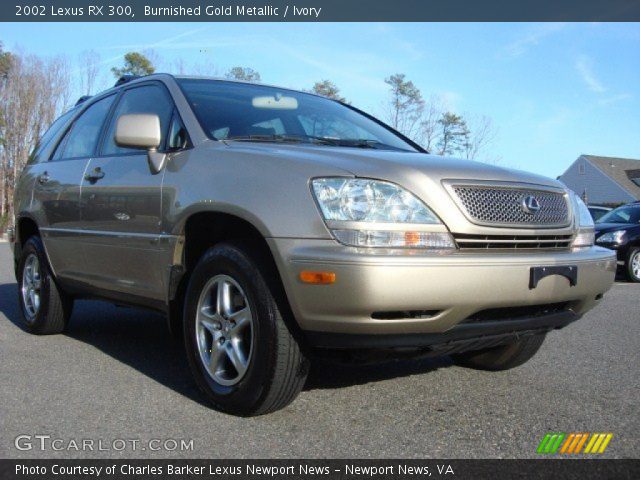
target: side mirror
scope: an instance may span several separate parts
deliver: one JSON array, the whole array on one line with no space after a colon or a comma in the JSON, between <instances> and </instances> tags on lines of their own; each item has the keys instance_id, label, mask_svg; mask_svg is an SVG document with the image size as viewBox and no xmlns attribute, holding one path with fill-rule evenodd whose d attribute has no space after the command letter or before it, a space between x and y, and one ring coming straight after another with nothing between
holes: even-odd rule
<instances>
[{"instance_id":1,"label":"side mirror","mask_svg":"<svg viewBox=\"0 0 640 480\"><path fill-rule=\"evenodd\" d=\"M119 117L116 124L115 139L116 144L123 147L146 149L148 150L148 156L149 166L153 174L159 173L163 168L166 162L166 155L156 151L161 142L161 129L159 115L151 114L126 114Z\"/></svg>"}]
</instances>

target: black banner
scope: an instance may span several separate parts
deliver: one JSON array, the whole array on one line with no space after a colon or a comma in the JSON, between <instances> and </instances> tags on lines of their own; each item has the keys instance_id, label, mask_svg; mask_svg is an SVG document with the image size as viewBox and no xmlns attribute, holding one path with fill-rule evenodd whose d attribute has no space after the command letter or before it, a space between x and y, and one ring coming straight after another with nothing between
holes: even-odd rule
<instances>
[{"instance_id":1,"label":"black banner","mask_svg":"<svg viewBox=\"0 0 640 480\"><path fill-rule=\"evenodd\" d=\"M393 22L468 21L640 21L640 0L445 0L205 0L16 0L0 2L0 21L23 22L86 22L90 21L107 22L111 21L146 22L201 21L248 22L259 21L278 22L282 21L297 22L313 21L328 22L356 22L379 21Z\"/></svg>"},{"instance_id":2,"label":"black banner","mask_svg":"<svg viewBox=\"0 0 640 480\"><path fill-rule=\"evenodd\" d=\"M276 460L46 460L14 460L2 459L0 463L0 479L11 479L135 479L179 478L260 479L270 478L285 479L376 479L423 479L430 478L487 479L494 480L503 478L518 479L578 478L582 479L595 478L640 479L640 460L558 460L552 459L530 460Z\"/></svg>"}]
</instances>

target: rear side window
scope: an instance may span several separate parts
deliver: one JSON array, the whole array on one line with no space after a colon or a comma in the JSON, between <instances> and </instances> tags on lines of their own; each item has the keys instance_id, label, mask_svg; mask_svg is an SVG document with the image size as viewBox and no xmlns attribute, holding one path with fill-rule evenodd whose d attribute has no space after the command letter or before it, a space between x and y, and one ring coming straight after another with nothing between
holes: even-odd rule
<instances>
[{"instance_id":1,"label":"rear side window","mask_svg":"<svg viewBox=\"0 0 640 480\"><path fill-rule=\"evenodd\" d=\"M164 145L167 130L172 117L173 109L173 104L167 93L160 86L152 85L133 88L124 92L116 108L110 124L102 151L102 155L107 155L122 154L136 152L140 153L140 149L133 149L118 146L115 141L115 132L117 120L121 115L128 114L155 114L159 116L160 120L162 136L161 145Z\"/></svg>"},{"instance_id":2,"label":"rear side window","mask_svg":"<svg viewBox=\"0 0 640 480\"><path fill-rule=\"evenodd\" d=\"M29 163L37 163L43 161L42 155L45 150L47 150L50 145L67 124L76 110L74 109L67 112L54 121L54 122L41 138L34 149L29 159Z\"/></svg>"},{"instance_id":3,"label":"rear side window","mask_svg":"<svg viewBox=\"0 0 640 480\"><path fill-rule=\"evenodd\" d=\"M60 143L57 148L52 159L53 160L93 156L100 137L101 130L111 106L116 96L112 95L94 103L85 110L82 114L74 123L71 129Z\"/></svg>"}]
</instances>

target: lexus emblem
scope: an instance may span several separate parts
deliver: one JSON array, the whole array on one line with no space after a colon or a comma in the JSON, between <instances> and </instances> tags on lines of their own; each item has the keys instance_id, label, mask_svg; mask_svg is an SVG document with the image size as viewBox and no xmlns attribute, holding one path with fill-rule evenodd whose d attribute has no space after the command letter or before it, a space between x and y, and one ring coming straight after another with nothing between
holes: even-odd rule
<instances>
[{"instance_id":1,"label":"lexus emblem","mask_svg":"<svg viewBox=\"0 0 640 480\"><path fill-rule=\"evenodd\" d=\"M538 212L542 208L539 202L534 196L528 195L530 196L526 196L522 199L522 203L521 205L524 212L528 214L532 215Z\"/></svg>"}]
</instances>

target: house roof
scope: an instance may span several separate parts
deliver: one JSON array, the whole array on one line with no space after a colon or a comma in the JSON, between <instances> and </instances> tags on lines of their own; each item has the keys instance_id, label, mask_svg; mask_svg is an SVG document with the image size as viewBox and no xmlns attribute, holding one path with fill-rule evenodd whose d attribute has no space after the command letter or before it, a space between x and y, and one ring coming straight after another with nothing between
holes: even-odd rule
<instances>
[{"instance_id":1,"label":"house roof","mask_svg":"<svg viewBox=\"0 0 640 480\"><path fill-rule=\"evenodd\" d=\"M581 155L595 166L638 199L640 199L640 186L633 182L630 178L640 178L640 160L588 155Z\"/></svg>"}]
</instances>

